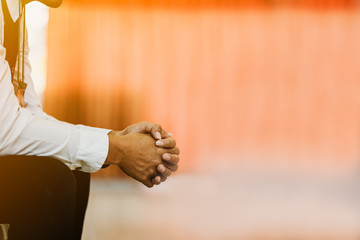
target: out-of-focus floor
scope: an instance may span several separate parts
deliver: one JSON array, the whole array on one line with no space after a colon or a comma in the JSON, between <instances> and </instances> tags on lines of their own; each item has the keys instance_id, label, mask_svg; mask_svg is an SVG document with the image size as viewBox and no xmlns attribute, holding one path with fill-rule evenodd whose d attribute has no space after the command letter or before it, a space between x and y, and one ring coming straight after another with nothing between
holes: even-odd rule
<instances>
[{"instance_id":1,"label":"out-of-focus floor","mask_svg":"<svg viewBox=\"0 0 360 240\"><path fill-rule=\"evenodd\" d=\"M166 183L152 189L147 189L139 184L128 179L93 179L91 192L91 196L86 219L83 240L104 240L121 239L125 240L140 239L160 239L173 240L192 239L196 240L211 239L262 239L311 240L315 239L328 240L351 240L360 239L360 205L359 188L360 176L355 173L339 174L317 174L294 172L290 173L271 171L228 169L223 169L212 173L182 174L171 177Z\"/></svg>"}]
</instances>

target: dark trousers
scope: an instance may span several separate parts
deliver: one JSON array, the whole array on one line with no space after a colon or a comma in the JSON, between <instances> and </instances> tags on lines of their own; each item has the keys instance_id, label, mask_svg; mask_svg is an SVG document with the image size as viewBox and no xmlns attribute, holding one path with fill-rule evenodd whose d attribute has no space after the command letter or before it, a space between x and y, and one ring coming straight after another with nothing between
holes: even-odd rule
<instances>
[{"instance_id":1,"label":"dark trousers","mask_svg":"<svg viewBox=\"0 0 360 240\"><path fill-rule=\"evenodd\" d=\"M83 225L89 194L90 178L90 174L76 171L72 171L63 163L58 160L47 157L21 156L6 156L0 158L0 223L10 223L9 240L35 239L40 240L46 239L53 240L77 240L81 239Z\"/></svg>"}]
</instances>

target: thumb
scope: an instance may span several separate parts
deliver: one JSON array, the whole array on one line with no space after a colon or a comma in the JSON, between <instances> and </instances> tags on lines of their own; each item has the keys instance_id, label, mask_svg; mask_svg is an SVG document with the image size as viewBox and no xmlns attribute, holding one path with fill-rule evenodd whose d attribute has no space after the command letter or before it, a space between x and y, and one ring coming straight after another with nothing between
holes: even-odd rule
<instances>
[{"instance_id":1,"label":"thumb","mask_svg":"<svg viewBox=\"0 0 360 240\"><path fill-rule=\"evenodd\" d=\"M156 125L152 127L151 131L151 135L157 140L161 140L163 136L162 132L163 132L162 128L160 127L162 126Z\"/></svg>"}]
</instances>

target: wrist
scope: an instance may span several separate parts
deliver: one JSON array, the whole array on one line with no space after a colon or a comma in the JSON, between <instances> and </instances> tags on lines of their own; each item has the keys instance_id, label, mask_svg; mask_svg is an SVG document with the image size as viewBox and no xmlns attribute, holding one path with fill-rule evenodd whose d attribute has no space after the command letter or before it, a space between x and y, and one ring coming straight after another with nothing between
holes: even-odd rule
<instances>
[{"instance_id":1,"label":"wrist","mask_svg":"<svg viewBox=\"0 0 360 240\"><path fill-rule=\"evenodd\" d=\"M116 132L111 132L108 134L109 142L109 146L108 155L104 163L104 165L117 165L121 166L121 165L125 158L125 154L124 149L125 149L124 145L125 141L124 136L116 134L118 133Z\"/></svg>"}]
</instances>

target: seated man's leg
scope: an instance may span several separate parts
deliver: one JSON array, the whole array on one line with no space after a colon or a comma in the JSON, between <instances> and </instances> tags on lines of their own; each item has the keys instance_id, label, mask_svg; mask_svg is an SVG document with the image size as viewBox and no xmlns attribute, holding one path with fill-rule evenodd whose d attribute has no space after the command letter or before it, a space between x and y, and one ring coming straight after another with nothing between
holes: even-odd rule
<instances>
[{"instance_id":1,"label":"seated man's leg","mask_svg":"<svg viewBox=\"0 0 360 240\"><path fill-rule=\"evenodd\" d=\"M0 223L10 223L9 238L18 240L25 239L71 239L74 222L76 194L76 184L74 176L68 167L58 160L46 157L16 156L0 157Z\"/></svg>"},{"instance_id":2,"label":"seated man's leg","mask_svg":"<svg viewBox=\"0 0 360 240\"><path fill-rule=\"evenodd\" d=\"M75 177L76 181L76 198L75 209L74 226L71 240L79 240L81 239L84 221L87 206L88 202L90 186L90 175L91 174L78 171L72 171Z\"/></svg>"}]
</instances>

